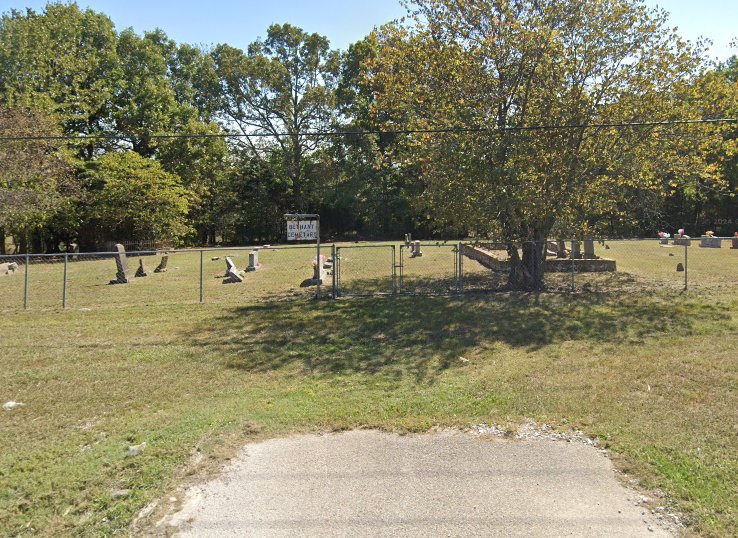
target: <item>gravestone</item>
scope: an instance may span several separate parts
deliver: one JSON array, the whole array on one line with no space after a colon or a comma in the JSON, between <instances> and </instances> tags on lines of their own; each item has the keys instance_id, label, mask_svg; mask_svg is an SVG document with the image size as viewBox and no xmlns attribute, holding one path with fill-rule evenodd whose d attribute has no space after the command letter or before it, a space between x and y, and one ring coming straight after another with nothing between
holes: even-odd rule
<instances>
[{"instance_id":1,"label":"gravestone","mask_svg":"<svg viewBox=\"0 0 738 538\"><path fill-rule=\"evenodd\" d=\"M595 252L594 244L594 240L590 238L583 241L584 249L583 259L597 259Z\"/></svg>"},{"instance_id":2,"label":"gravestone","mask_svg":"<svg viewBox=\"0 0 738 538\"><path fill-rule=\"evenodd\" d=\"M312 278L305 279L300 285L300 287L316 286L319 282L322 286L325 282L329 273L329 269L333 269L333 259L321 254L319 260L313 259L312 261L313 273Z\"/></svg>"},{"instance_id":3,"label":"gravestone","mask_svg":"<svg viewBox=\"0 0 738 538\"><path fill-rule=\"evenodd\" d=\"M224 283L240 283L245 281L240 270L236 266L230 257L226 257L226 263L227 265L225 278Z\"/></svg>"},{"instance_id":4,"label":"gravestone","mask_svg":"<svg viewBox=\"0 0 738 538\"><path fill-rule=\"evenodd\" d=\"M406 233L408 234L405 234L405 246L407 247L411 246L412 240L411 234L410 233Z\"/></svg>"},{"instance_id":5,"label":"gravestone","mask_svg":"<svg viewBox=\"0 0 738 538\"><path fill-rule=\"evenodd\" d=\"M722 240L718 237L708 236L702 236L700 239L699 247L704 248L721 248L721 244Z\"/></svg>"},{"instance_id":6,"label":"gravestone","mask_svg":"<svg viewBox=\"0 0 738 538\"><path fill-rule=\"evenodd\" d=\"M421 249L421 241L417 240L411 243L411 258L422 257L423 255Z\"/></svg>"},{"instance_id":7,"label":"gravestone","mask_svg":"<svg viewBox=\"0 0 738 538\"><path fill-rule=\"evenodd\" d=\"M229 272L236 270L236 266L235 264L229 256L226 256L225 260L227 265L226 270L226 276L227 276Z\"/></svg>"},{"instance_id":8,"label":"gravestone","mask_svg":"<svg viewBox=\"0 0 738 538\"><path fill-rule=\"evenodd\" d=\"M313 265L313 280L316 284L319 279L321 284L327 275L326 267L325 267L328 258L324 255L321 254L317 263L316 263L315 259L312 263Z\"/></svg>"},{"instance_id":9,"label":"gravestone","mask_svg":"<svg viewBox=\"0 0 738 538\"><path fill-rule=\"evenodd\" d=\"M116 244L114 248L118 251L115 256L117 272L116 275L116 279L110 281L109 284L124 284L130 282L130 275L124 246L121 244Z\"/></svg>"},{"instance_id":10,"label":"gravestone","mask_svg":"<svg viewBox=\"0 0 738 538\"><path fill-rule=\"evenodd\" d=\"M256 271L260 266L258 258L258 250L254 250L249 253L249 264L246 269L247 273L248 272Z\"/></svg>"},{"instance_id":11,"label":"gravestone","mask_svg":"<svg viewBox=\"0 0 738 538\"><path fill-rule=\"evenodd\" d=\"M134 276L137 277L144 277L148 276L148 273L145 268L143 258L139 258L139 266Z\"/></svg>"},{"instance_id":12,"label":"gravestone","mask_svg":"<svg viewBox=\"0 0 738 538\"><path fill-rule=\"evenodd\" d=\"M326 270L326 274L332 274L333 268L333 257L328 257L324 263L323 264L323 269L325 269Z\"/></svg>"},{"instance_id":13,"label":"gravestone","mask_svg":"<svg viewBox=\"0 0 738 538\"><path fill-rule=\"evenodd\" d=\"M154 270L155 273L159 273L166 272L167 270L168 259L168 255L163 255L159 264Z\"/></svg>"},{"instance_id":14,"label":"gravestone","mask_svg":"<svg viewBox=\"0 0 738 538\"><path fill-rule=\"evenodd\" d=\"M557 242L552 241L548 241L546 244L546 255L549 256L557 256L559 251Z\"/></svg>"},{"instance_id":15,"label":"gravestone","mask_svg":"<svg viewBox=\"0 0 738 538\"><path fill-rule=\"evenodd\" d=\"M568 254L565 243L564 241L558 241L557 244L557 252L556 257L559 258L567 258Z\"/></svg>"},{"instance_id":16,"label":"gravestone","mask_svg":"<svg viewBox=\"0 0 738 538\"><path fill-rule=\"evenodd\" d=\"M734 237L733 239L732 237L732 244L731 249L738 249L738 237Z\"/></svg>"},{"instance_id":17,"label":"gravestone","mask_svg":"<svg viewBox=\"0 0 738 538\"><path fill-rule=\"evenodd\" d=\"M581 259L582 257L581 250L581 246L579 241L572 241L572 248L570 256L571 259Z\"/></svg>"},{"instance_id":18,"label":"gravestone","mask_svg":"<svg viewBox=\"0 0 738 538\"><path fill-rule=\"evenodd\" d=\"M72 253L73 254L71 259L73 260L77 260L78 258L79 250L79 246L76 242L72 242L70 245L70 249Z\"/></svg>"},{"instance_id":19,"label":"gravestone","mask_svg":"<svg viewBox=\"0 0 738 538\"><path fill-rule=\"evenodd\" d=\"M679 272L683 272L684 270L684 266L681 262L677 264L676 271Z\"/></svg>"},{"instance_id":20,"label":"gravestone","mask_svg":"<svg viewBox=\"0 0 738 538\"><path fill-rule=\"evenodd\" d=\"M6 263L0 264L0 276L5 275L14 274L18 268L18 264L14 262L8 262L10 263Z\"/></svg>"}]
</instances>

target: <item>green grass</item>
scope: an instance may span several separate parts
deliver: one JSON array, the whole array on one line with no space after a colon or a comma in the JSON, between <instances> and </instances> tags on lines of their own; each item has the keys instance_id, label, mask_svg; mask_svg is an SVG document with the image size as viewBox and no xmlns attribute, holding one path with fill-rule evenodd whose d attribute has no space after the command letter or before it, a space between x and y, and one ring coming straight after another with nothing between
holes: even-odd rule
<instances>
[{"instance_id":1,"label":"green grass","mask_svg":"<svg viewBox=\"0 0 738 538\"><path fill-rule=\"evenodd\" d=\"M143 260L150 273L147 278L135 278L127 286L112 286L107 283L116 276L113 258L83 257L68 264L67 304L71 308L197 303L200 297L200 251L181 251L169 255L169 271L161 274L152 273L159 260L159 256L144 256ZM302 282L311 276L315 247L293 248L260 248L261 270L247 274L244 284L224 284L225 257L230 256L241 269L247 266L249 249L206 251L203 257L203 296L206 303L235 304L311 297L315 292L314 287L301 287ZM632 290L633 286L667 290L676 293L684 288L684 273L676 271L677 262L685 263L683 247L660 247L657 241L607 241L607 249L596 243L596 255L617 260L618 272L605 274L579 273L573 276L578 289L603 291ZM341 259L340 291L347 295L362 295L393 292L393 264L399 264L401 253L396 243L393 258L392 243L378 244L339 244ZM395 290L417 294L446 294L454 289L454 252L453 243L423 246L423 258L410 258L407 249L403 254L403 277L400 283L400 270L396 269ZM721 249L700 249L696 243L688 249L689 288L694 291L728 292L738 286L738 251L726 247ZM29 270L29 309L47 309L61 307L63 290L63 262L33 257ZM497 290L505 285L506 275L490 272L477 263L465 258L463 263L464 287L466 291ZM0 312L23 308L23 266L16 274L0 278ZM571 283L571 274L556 273L547 275L547 282L552 289L569 290ZM132 274L138 265L138 257L130 256L129 263ZM328 244L321 252L329 256L331 251Z\"/></svg>"},{"instance_id":2,"label":"green grass","mask_svg":"<svg viewBox=\"0 0 738 538\"><path fill-rule=\"evenodd\" d=\"M734 251L689 250L700 284L685 295L668 283L683 276L669 269L678 262L664 249L639 250L640 244L612 244L608 251L632 276L618 275L620 287L612 293L470 295L462 298L414 296L318 301L307 299L314 289L298 287L310 273L311 251L293 251L277 264L262 251L263 270L248 275L246 284L220 284L224 262L207 260L206 304L198 305L199 254L176 254L169 260L170 272L138 280L128 286L106 286L114 271L113 261L77 262L76 289L70 285L70 310L59 310L59 294L37 292L28 312L4 304L0 324L0 399L25 402L25 407L0 414L0 534L77 534L94 536L128 532L131 520L144 505L171 492L190 473L208 471L245 441L290 433L362 427L422 431L436 425L461 426L482 422L513 426L531 418L563 429L580 428L606 443L619 466L648 490L662 489L687 516L691 531L704 536L733 536L738 528L738 346L734 345L738 326ZM356 292L391 287L391 254L367 255L368 249L345 249L343 286ZM406 260L406 284L422 291L453 275L453 254L441 247L426 247L423 258ZM60 265L36 266L36 287L53 284ZM9 297L22 274L0 278L0 296ZM126 458L126 447L146 441L148 447L139 457ZM465 259L465 272L488 275ZM130 488L130 496L113 499L111 491ZM238 265L245 265L245 252L234 252ZM195 465L194 454L206 456Z\"/></svg>"}]
</instances>

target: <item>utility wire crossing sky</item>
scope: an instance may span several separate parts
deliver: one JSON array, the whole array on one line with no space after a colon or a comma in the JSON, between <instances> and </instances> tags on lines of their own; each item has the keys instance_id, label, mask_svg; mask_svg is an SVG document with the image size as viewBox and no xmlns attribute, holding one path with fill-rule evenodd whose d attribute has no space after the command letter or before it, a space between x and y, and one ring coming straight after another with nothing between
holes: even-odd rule
<instances>
[{"instance_id":1,"label":"utility wire crossing sky","mask_svg":"<svg viewBox=\"0 0 738 538\"><path fill-rule=\"evenodd\" d=\"M287 132L267 133L260 132L248 133L185 133L151 134L147 137L154 139L167 139L186 138L190 139L205 138L241 138L287 136L293 135L322 137L351 135L358 136L380 134L395 134L446 133L450 134L463 133L485 132L490 133L508 131L547 131L571 129L624 128L656 127L678 125L738 123L738 118L714 118L710 119L674 120L638 122L583 124L537 125L525 126L487 127L450 128L428 129L408 129L377 131L312 131L296 133ZM112 135L101 134L80 136L68 135L14 136L0 136L0 141L68 140L77 140L118 139L120 135Z\"/></svg>"}]
</instances>

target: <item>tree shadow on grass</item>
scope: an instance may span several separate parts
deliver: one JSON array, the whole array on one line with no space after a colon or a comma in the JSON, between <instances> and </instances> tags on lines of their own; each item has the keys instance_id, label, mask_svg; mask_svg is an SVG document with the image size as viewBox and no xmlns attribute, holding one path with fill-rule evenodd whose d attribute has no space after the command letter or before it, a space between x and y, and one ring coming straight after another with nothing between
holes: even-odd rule
<instances>
[{"instance_id":1,"label":"tree shadow on grass","mask_svg":"<svg viewBox=\"0 0 738 538\"><path fill-rule=\"evenodd\" d=\"M500 293L491 295L460 297L404 296L380 298L356 298L328 301L273 302L238 307L197 327L186 336L189 342L222 356L227 367L253 372L264 372L302 365L306 372L315 374L350 373L380 374L390 378L415 377L417 381L430 381L443 370L463 363L457 359L476 346L500 344L532 350L568 340L608 343L629 342L674 332L686 336L703 323L728 322L730 317L720 305L644 295L617 296L600 294L578 295Z\"/></svg>"}]
</instances>

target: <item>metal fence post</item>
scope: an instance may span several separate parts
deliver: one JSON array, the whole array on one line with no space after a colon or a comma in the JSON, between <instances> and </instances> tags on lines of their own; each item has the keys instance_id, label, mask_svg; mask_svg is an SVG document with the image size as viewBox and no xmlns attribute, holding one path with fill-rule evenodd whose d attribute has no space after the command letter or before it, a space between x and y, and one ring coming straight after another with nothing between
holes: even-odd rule
<instances>
[{"instance_id":1,"label":"metal fence post","mask_svg":"<svg viewBox=\"0 0 738 538\"><path fill-rule=\"evenodd\" d=\"M338 265L336 249L335 243L333 243L331 247L331 254L333 262L332 267L333 265L332 274L332 299L335 300L337 296L337 276L336 274L338 269Z\"/></svg>"},{"instance_id":2,"label":"metal fence post","mask_svg":"<svg viewBox=\"0 0 738 538\"><path fill-rule=\"evenodd\" d=\"M570 254L571 264L571 290L573 293L576 289L575 282L575 259L574 255L575 249L574 242L572 239L571 244L571 250Z\"/></svg>"},{"instance_id":3,"label":"metal fence post","mask_svg":"<svg viewBox=\"0 0 738 538\"><path fill-rule=\"evenodd\" d=\"M684 290L687 291L688 289L688 244L685 243L684 248L684 269L685 275Z\"/></svg>"},{"instance_id":4,"label":"metal fence post","mask_svg":"<svg viewBox=\"0 0 738 538\"><path fill-rule=\"evenodd\" d=\"M28 277L30 261L30 256L28 252L26 254L25 264L24 287L24 309L27 309L28 305Z\"/></svg>"},{"instance_id":5,"label":"metal fence post","mask_svg":"<svg viewBox=\"0 0 738 538\"><path fill-rule=\"evenodd\" d=\"M319 299L321 298L321 288L322 278L321 280L322 272L322 266L320 260L320 240L319 221L318 219L317 244L317 249L316 260L318 272L317 275L318 275L316 289L316 298Z\"/></svg>"},{"instance_id":6,"label":"metal fence post","mask_svg":"<svg viewBox=\"0 0 738 538\"><path fill-rule=\"evenodd\" d=\"M404 273L404 263L405 249L405 245L400 245L400 252L399 259L400 257L399 266L399 279L398 290L401 295L403 293Z\"/></svg>"},{"instance_id":7,"label":"metal fence post","mask_svg":"<svg viewBox=\"0 0 738 538\"><path fill-rule=\"evenodd\" d=\"M63 285L63 299L62 303L63 309L67 309L67 285L68 263L68 253L65 252L64 257Z\"/></svg>"},{"instance_id":8,"label":"metal fence post","mask_svg":"<svg viewBox=\"0 0 738 538\"><path fill-rule=\"evenodd\" d=\"M204 302L204 295L203 266L203 262L204 250L200 248L200 260L199 283L199 292L200 290L199 298L199 302L202 303Z\"/></svg>"},{"instance_id":9,"label":"metal fence post","mask_svg":"<svg viewBox=\"0 0 738 538\"><path fill-rule=\"evenodd\" d=\"M454 281L453 279L454 292L458 294L459 285L459 281L458 262L459 261L458 254L458 250L457 246L453 246L454 260Z\"/></svg>"},{"instance_id":10,"label":"metal fence post","mask_svg":"<svg viewBox=\"0 0 738 538\"><path fill-rule=\"evenodd\" d=\"M463 267L464 247L463 243L459 242L458 254L459 258L458 262L459 274L459 293L463 295L464 291Z\"/></svg>"},{"instance_id":11,"label":"metal fence post","mask_svg":"<svg viewBox=\"0 0 738 538\"><path fill-rule=\"evenodd\" d=\"M392 253L392 296L396 295L397 291L396 286L397 286L396 281L396 249L395 244L391 245Z\"/></svg>"}]
</instances>

